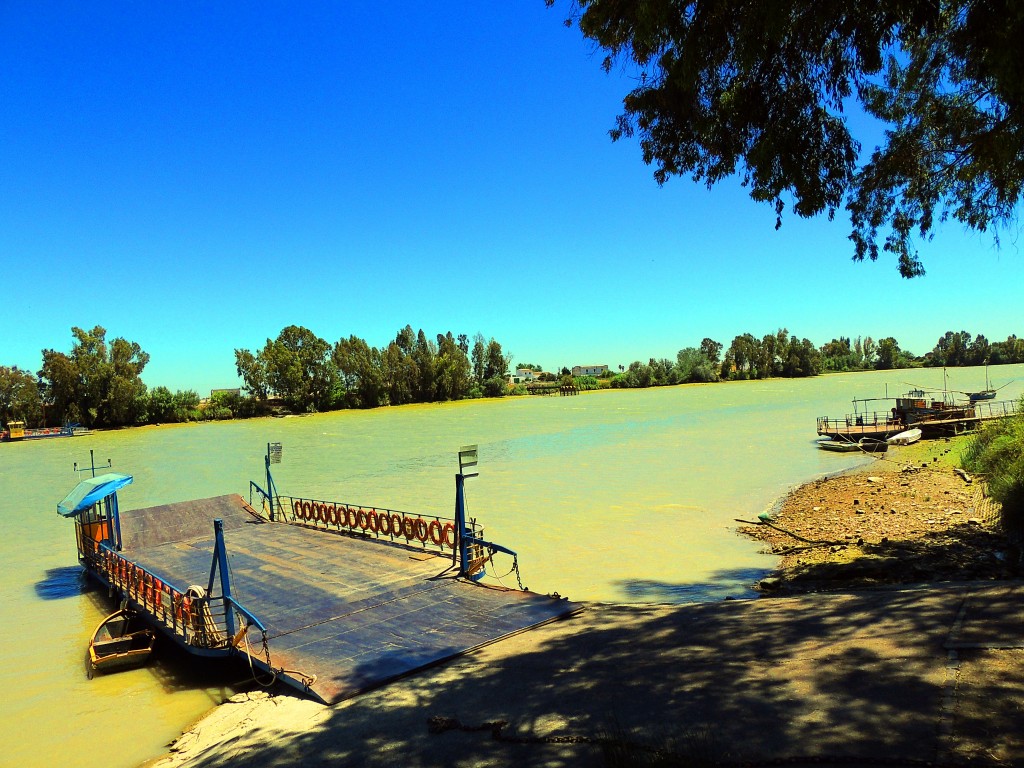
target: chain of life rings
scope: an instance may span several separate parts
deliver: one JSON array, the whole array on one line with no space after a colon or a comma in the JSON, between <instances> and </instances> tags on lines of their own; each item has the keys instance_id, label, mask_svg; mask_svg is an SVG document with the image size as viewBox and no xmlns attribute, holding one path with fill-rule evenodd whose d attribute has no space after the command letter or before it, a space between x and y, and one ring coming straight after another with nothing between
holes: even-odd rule
<instances>
[{"instance_id":1,"label":"chain of life rings","mask_svg":"<svg viewBox=\"0 0 1024 768\"><path fill-rule=\"evenodd\" d=\"M451 522L410 516L398 512L308 500L292 499L292 512L296 521L332 526L364 533L395 538L404 537L408 542L417 541L425 545L430 544L442 548L454 549L457 544L456 526Z\"/></svg>"}]
</instances>

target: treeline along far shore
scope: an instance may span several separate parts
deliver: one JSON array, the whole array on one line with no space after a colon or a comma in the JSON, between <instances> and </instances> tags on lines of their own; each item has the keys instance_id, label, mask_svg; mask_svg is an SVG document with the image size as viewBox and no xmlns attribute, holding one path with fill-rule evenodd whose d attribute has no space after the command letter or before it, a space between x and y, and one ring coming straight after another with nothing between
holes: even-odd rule
<instances>
[{"instance_id":1,"label":"treeline along far shore","mask_svg":"<svg viewBox=\"0 0 1024 768\"><path fill-rule=\"evenodd\" d=\"M353 335L331 343L303 327L291 325L257 351L235 349L235 365L243 387L213 392L208 399L189 389L172 392L164 386L148 387L140 377L151 358L138 343L119 337L108 342L106 328L72 328L71 352L42 349L40 369L35 373L0 363L0 422L23 421L29 426L58 426L72 422L95 428L258 416L279 408L298 413L529 394L531 384L510 384L508 373L513 362L496 339L448 332L432 338L406 324L387 345L378 348ZM534 380L585 389L643 387L775 377L805 377L833 371L877 370L929 366L999 365L1024 362L1024 340L1012 335L1004 341L990 342L981 334L947 331L929 353L918 356L902 348L895 338L839 337L819 347L782 329L759 338L749 333L736 336L728 347L707 337L697 346L680 349L675 360L664 358L611 367L600 376L573 376L569 367L549 369L527 362L515 366L535 371Z\"/></svg>"}]
</instances>

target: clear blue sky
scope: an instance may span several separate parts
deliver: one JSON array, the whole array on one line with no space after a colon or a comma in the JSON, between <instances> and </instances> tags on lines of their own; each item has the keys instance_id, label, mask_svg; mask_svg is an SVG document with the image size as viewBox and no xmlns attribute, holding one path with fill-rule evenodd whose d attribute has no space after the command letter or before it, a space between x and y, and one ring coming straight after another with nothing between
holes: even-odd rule
<instances>
[{"instance_id":1,"label":"clear blue sky","mask_svg":"<svg viewBox=\"0 0 1024 768\"><path fill-rule=\"evenodd\" d=\"M611 142L607 135L631 81L601 72L601 57L540 0L505 3L144 3L123 1L96 4L5 2L0 7L0 364L38 370L44 347L69 352L75 324L138 342L152 356L143 380L177 390L235 386L234 348L257 349L291 323L304 326L331 342L352 334L384 346L401 327L495 337L516 360L553 368L669 357L709 336L727 345L739 333L762 335L783 327L820 345L839 335L895 336L904 348L923 354L947 330L966 330L996 339L1024 331L1020 230L1004 235L1001 251L990 240L949 226L921 250L927 277L901 280L892 259L853 264L845 216L807 221L788 215L777 233L771 208L751 202L737 181L709 190L682 178L658 188L634 141Z\"/></svg>"}]
</instances>

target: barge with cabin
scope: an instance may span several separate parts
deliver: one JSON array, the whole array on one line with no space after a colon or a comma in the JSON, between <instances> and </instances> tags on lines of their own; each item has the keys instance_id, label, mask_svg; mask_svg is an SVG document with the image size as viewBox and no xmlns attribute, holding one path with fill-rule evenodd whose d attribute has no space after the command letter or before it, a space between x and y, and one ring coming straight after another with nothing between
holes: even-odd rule
<instances>
[{"instance_id":1,"label":"barge with cabin","mask_svg":"<svg viewBox=\"0 0 1024 768\"><path fill-rule=\"evenodd\" d=\"M821 417L817 419L817 434L837 441L854 442L864 438L885 439L909 429L920 429L924 439L951 436L975 429L985 422L1009 417L1016 413L1018 405L1017 401L996 401L992 400L959 402L946 391L934 391L915 389L895 398L854 399L854 413L838 418ZM874 411L870 403L895 400L895 404L889 411Z\"/></svg>"}]
</instances>

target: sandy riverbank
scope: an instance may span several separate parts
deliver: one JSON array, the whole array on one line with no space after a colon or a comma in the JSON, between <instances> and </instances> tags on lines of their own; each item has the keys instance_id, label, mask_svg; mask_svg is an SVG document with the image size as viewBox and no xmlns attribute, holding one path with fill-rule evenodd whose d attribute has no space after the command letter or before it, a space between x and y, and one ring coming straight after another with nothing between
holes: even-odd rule
<instances>
[{"instance_id":1,"label":"sandy riverbank","mask_svg":"<svg viewBox=\"0 0 1024 768\"><path fill-rule=\"evenodd\" d=\"M771 599L678 606L592 605L575 617L527 632L329 708L285 694L242 693L195 724L154 764L162 768L232 765L250 761L265 766L303 765L436 766L544 765L549 766L626 766L649 760L657 749L715 760L834 759L1024 760L1024 714L1017 694L1024 682L1024 585L992 578L1008 576L990 514L974 487L953 472L949 459L956 446L942 441L899 452L859 472L796 488L779 506L771 528L760 524L752 531L783 558ZM914 581L915 587L879 586ZM847 593L850 584L870 591ZM826 589L832 594L795 594Z\"/></svg>"}]
</instances>

